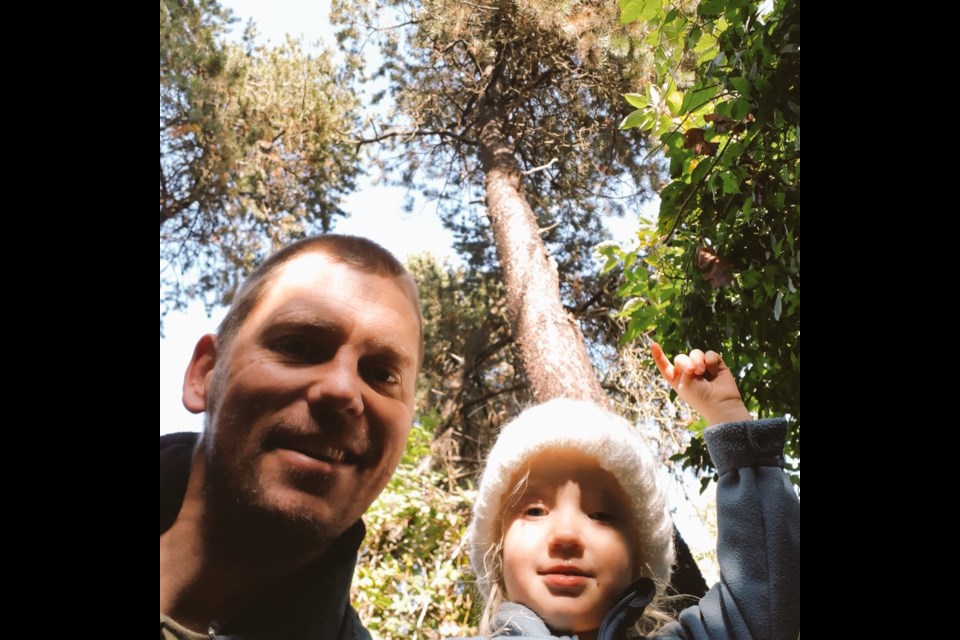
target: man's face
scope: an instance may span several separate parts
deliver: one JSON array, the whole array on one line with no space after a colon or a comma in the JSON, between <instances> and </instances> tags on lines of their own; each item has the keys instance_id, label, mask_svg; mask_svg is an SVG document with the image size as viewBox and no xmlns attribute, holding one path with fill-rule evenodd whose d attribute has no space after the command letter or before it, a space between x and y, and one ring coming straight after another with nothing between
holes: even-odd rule
<instances>
[{"instance_id":1,"label":"man's face","mask_svg":"<svg viewBox=\"0 0 960 640\"><path fill-rule=\"evenodd\" d=\"M226 354L218 354L217 370L207 379L208 425L206 435L206 485L262 515L303 525L327 542L344 531L360 517L389 481L401 457L411 427L419 344L418 310L395 278L362 272L314 252L296 257L286 264L239 330ZM211 381L217 390L210 396Z\"/></svg>"},{"instance_id":2,"label":"man's face","mask_svg":"<svg viewBox=\"0 0 960 640\"><path fill-rule=\"evenodd\" d=\"M508 498L504 519L505 529L502 552L504 582L508 599L526 606L536 612L554 632L588 634L598 629L604 617L630 583L633 575L635 539L629 500L615 477L598 466L596 459L574 450L564 449L544 452L530 458L527 482L520 496Z\"/></svg>"}]
</instances>

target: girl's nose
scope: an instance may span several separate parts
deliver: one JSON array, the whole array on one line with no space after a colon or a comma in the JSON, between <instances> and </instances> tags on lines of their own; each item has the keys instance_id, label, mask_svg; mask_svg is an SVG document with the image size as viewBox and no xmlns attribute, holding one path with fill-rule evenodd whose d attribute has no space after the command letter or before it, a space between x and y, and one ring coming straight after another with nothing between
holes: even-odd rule
<instances>
[{"instance_id":1,"label":"girl's nose","mask_svg":"<svg viewBox=\"0 0 960 640\"><path fill-rule=\"evenodd\" d=\"M551 551L562 555L579 554L583 549L583 541L581 524L577 515L569 510L561 510L553 514L556 518L549 542Z\"/></svg>"}]
</instances>

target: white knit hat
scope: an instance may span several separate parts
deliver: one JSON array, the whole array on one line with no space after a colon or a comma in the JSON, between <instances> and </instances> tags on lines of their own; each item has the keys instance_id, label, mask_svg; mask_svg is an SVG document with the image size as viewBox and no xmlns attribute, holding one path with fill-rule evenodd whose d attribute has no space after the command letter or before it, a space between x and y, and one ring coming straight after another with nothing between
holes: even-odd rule
<instances>
[{"instance_id":1,"label":"white knit hat","mask_svg":"<svg viewBox=\"0 0 960 640\"><path fill-rule=\"evenodd\" d=\"M575 449L597 459L600 467L614 474L632 501L632 511L638 536L637 557L641 559L641 574L666 583L669 579L674 558L672 521L667 511L664 492L652 455L626 420L592 403L560 398L526 410L505 426L489 453L481 480L469 532L471 564L476 574L481 595L486 602L489 598L495 583L501 578L499 556L490 553L501 537L501 509L517 475L531 457L546 450L557 448Z\"/></svg>"}]
</instances>

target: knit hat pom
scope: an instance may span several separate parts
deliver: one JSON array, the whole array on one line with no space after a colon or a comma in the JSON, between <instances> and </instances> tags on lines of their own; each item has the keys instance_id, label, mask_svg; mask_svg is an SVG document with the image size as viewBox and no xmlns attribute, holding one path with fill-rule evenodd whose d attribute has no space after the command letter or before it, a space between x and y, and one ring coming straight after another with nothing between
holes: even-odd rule
<instances>
[{"instance_id":1,"label":"knit hat pom","mask_svg":"<svg viewBox=\"0 0 960 640\"><path fill-rule=\"evenodd\" d=\"M592 403L561 398L527 409L504 427L489 454L481 480L469 532L470 556L482 597L487 601L494 585L501 578L499 558L491 552L501 542L500 517L505 499L513 489L511 482L532 456L549 449L560 448L575 449L597 459L600 467L612 473L630 498L637 537L636 557L641 558L641 574L666 583L669 579L674 558L673 543L673 525L666 507L665 495L653 456L626 420Z\"/></svg>"}]
</instances>

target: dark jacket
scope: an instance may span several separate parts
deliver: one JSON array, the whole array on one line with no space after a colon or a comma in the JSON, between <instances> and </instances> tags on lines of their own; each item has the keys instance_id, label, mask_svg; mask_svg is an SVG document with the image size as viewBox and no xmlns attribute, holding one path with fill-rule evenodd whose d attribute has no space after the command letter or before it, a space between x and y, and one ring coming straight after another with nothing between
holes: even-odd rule
<instances>
[{"instance_id":1,"label":"dark jacket","mask_svg":"<svg viewBox=\"0 0 960 640\"><path fill-rule=\"evenodd\" d=\"M358 521L333 543L325 555L245 607L241 613L227 620L217 621L211 628L210 637L225 640L369 640L370 636L349 602L350 590L357 554L365 534L363 522ZM160 531L161 535L175 522L184 498L193 450L199 433L180 433L160 437Z\"/></svg>"},{"instance_id":2,"label":"dark jacket","mask_svg":"<svg viewBox=\"0 0 960 640\"><path fill-rule=\"evenodd\" d=\"M662 639L699 640L796 640L800 631L800 504L792 485L781 469L786 423L780 419L738 423L727 423L708 428L704 436L711 458L720 473L717 493L718 555L720 579L696 605L683 610L676 621L665 626L653 637ZM653 581L642 577L630 586L617 604L606 616L600 629L599 640L618 640L626 637L626 631L640 616L655 594ZM495 637L554 637L540 618L528 608L514 603L505 603L494 616L493 627L499 630Z\"/></svg>"}]
</instances>

